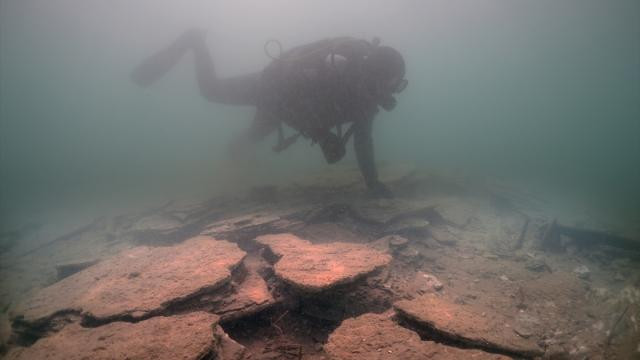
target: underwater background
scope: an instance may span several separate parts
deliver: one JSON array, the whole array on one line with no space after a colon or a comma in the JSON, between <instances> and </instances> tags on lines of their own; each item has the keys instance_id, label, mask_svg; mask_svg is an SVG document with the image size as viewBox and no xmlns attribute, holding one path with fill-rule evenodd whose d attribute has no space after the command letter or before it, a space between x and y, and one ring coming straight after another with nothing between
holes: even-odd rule
<instances>
[{"instance_id":1,"label":"underwater background","mask_svg":"<svg viewBox=\"0 0 640 360\"><path fill-rule=\"evenodd\" d=\"M278 39L286 48L322 38L347 35L369 39L379 35L383 44L395 47L405 55L409 85L394 112L380 113L375 124L376 155L378 163L410 163L436 171L455 171L472 177L497 179L540 194L558 207L592 212L619 224L635 234L640 233L640 20L640 2L634 0L452 1L193 1L0 0L0 226L9 228L38 217L47 218L65 211L92 213L113 206L127 206L143 201L222 192L249 185L286 182L290 177L327 168L319 149L302 140L279 156L269 151L276 139L268 137L250 164L230 163L227 148L229 139L252 121L253 109L208 103L198 95L189 58L148 90L135 87L129 79L130 70L146 56L165 45L189 27L207 28L208 39L220 76L258 71L270 61L262 49L267 39ZM351 147L342 164L356 166Z\"/></svg>"}]
</instances>

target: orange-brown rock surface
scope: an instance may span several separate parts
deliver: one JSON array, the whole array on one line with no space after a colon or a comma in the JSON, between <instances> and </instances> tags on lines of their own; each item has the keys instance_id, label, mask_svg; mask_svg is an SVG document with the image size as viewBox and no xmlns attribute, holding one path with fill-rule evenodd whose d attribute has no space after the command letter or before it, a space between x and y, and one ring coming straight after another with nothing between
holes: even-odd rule
<instances>
[{"instance_id":1,"label":"orange-brown rock surface","mask_svg":"<svg viewBox=\"0 0 640 360\"><path fill-rule=\"evenodd\" d=\"M456 348L429 341L422 341L416 333L399 325L391 319L392 312L383 314L366 314L358 317L345 320L330 336L324 348L331 358L337 360L383 359L388 360L420 360L424 359L443 360L473 359L482 360L496 360L509 359L505 356L492 354L477 350Z\"/></svg>"},{"instance_id":2,"label":"orange-brown rock surface","mask_svg":"<svg viewBox=\"0 0 640 360\"><path fill-rule=\"evenodd\" d=\"M358 244L336 242L320 244L315 244L291 234L262 235L255 240L260 244L267 246L279 259L274 267L276 275L281 279L298 289L308 292L319 292L340 284L350 283L389 264L392 259L389 255L364 245Z\"/></svg>"},{"instance_id":3,"label":"orange-brown rock surface","mask_svg":"<svg viewBox=\"0 0 640 360\"><path fill-rule=\"evenodd\" d=\"M201 303L207 303L212 305L206 309L220 316L222 321L227 321L254 314L274 304L276 301L270 292L264 279L260 276L259 271L262 266L266 266L266 262L258 256L250 255L245 258L243 262L245 274L238 284L234 279L232 292L218 291L212 294L206 295L199 299Z\"/></svg>"},{"instance_id":4,"label":"orange-brown rock surface","mask_svg":"<svg viewBox=\"0 0 640 360\"><path fill-rule=\"evenodd\" d=\"M477 346L485 348L498 350L530 357L542 355L542 351L533 340L520 337L513 329L513 321L494 312L487 312L483 317L484 309L451 303L434 294L426 294L411 300L403 300L395 303L394 307L400 316L405 318L418 326L422 326L430 331L434 330L451 339L456 339L473 346ZM492 315L486 317L487 313Z\"/></svg>"},{"instance_id":5,"label":"orange-brown rock surface","mask_svg":"<svg viewBox=\"0 0 640 360\"><path fill-rule=\"evenodd\" d=\"M216 289L230 280L231 270L240 264L246 253L235 244L205 236L200 236L188 240L178 245L167 247L138 247L128 250L77 273L41 290L32 297L18 306L13 315L28 323L36 323L44 322L59 313L74 312L100 320L110 320L125 316L133 318L141 318L158 313L173 303L210 290Z\"/></svg>"},{"instance_id":6,"label":"orange-brown rock surface","mask_svg":"<svg viewBox=\"0 0 640 360\"><path fill-rule=\"evenodd\" d=\"M208 356L223 360L238 360L242 354L242 347L231 340L217 326L218 316L203 312L194 312L189 314L166 317L158 316L137 323L115 322L95 328L85 328L75 323L67 326L59 332L49 337L41 339L29 348L14 348L7 356L7 360L29 360L38 359L61 360L82 360L86 359L99 360L116 359L147 360L202 359Z\"/></svg>"}]
</instances>

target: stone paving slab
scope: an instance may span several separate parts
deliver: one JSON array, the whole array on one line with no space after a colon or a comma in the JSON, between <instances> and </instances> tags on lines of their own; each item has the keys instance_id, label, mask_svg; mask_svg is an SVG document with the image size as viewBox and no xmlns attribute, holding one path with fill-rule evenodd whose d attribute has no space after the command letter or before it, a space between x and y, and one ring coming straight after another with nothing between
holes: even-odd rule
<instances>
[{"instance_id":1,"label":"stone paving slab","mask_svg":"<svg viewBox=\"0 0 640 360\"><path fill-rule=\"evenodd\" d=\"M100 321L107 321L126 316L135 319L140 319L158 313L171 304L198 294L216 289L230 280L232 270L241 263L246 253L232 243L200 235L175 246L165 247L137 247L123 252L66 278L40 291L17 307L13 312L13 317L25 322L35 324L46 322L55 315L67 312L79 313Z\"/></svg>"},{"instance_id":2,"label":"stone paving slab","mask_svg":"<svg viewBox=\"0 0 640 360\"><path fill-rule=\"evenodd\" d=\"M384 314L365 314L358 317L345 320L330 336L324 348L331 358L337 360L358 360L362 359L375 360L379 359L392 360L420 360L424 359L441 360L456 360L463 359L486 360L506 360L510 357L483 352L479 350L455 348L430 341L422 341L418 334L399 325L391 319L392 311Z\"/></svg>"},{"instance_id":3,"label":"stone paving slab","mask_svg":"<svg viewBox=\"0 0 640 360\"><path fill-rule=\"evenodd\" d=\"M189 360L199 360L208 356L222 359L218 355L232 353L239 354L238 346L217 327L218 316L203 312L194 312L189 314L166 317L159 316L136 323L116 322L95 328L85 328L78 324L71 324L52 336L44 338L27 348L14 348L7 355L6 360L32 360L37 359L60 360L83 360L87 359L98 360L126 359L133 360L172 360L176 359ZM241 358L237 355L233 358L228 356L225 360ZM234 346L234 351L229 351L230 345Z\"/></svg>"},{"instance_id":4,"label":"stone paving slab","mask_svg":"<svg viewBox=\"0 0 640 360\"><path fill-rule=\"evenodd\" d=\"M426 294L411 300L402 300L394 304L397 313L403 318L408 320L415 325L431 331L435 331L447 338L465 343L469 345L531 357L540 356L544 353L535 342L530 339L523 338L513 330L514 321L487 309L455 304L450 302L435 294Z\"/></svg>"},{"instance_id":5,"label":"stone paving slab","mask_svg":"<svg viewBox=\"0 0 640 360\"><path fill-rule=\"evenodd\" d=\"M262 235L255 239L258 243L267 246L279 259L274 267L277 276L297 289L307 292L319 292L341 284L350 283L379 269L389 264L392 259L389 255L362 244L357 244L337 242L319 244L315 245L308 241L291 234Z\"/></svg>"}]
</instances>

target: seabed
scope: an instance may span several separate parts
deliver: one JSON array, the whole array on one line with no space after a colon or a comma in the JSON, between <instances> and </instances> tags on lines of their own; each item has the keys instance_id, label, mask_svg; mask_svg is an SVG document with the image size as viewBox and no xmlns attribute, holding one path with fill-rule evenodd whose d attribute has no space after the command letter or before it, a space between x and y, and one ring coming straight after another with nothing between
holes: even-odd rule
<instances>
[{"instance_id":1,"label":"seabed","mask_svg":"<svg viewBox=\"0 0 640 360\"><path fill-rule=\"evenodd\" d=\"M43 230L3 233L1 258L2 350L6 359L459 359L640 359L640 243L637 238L593 222L555 218L543 210L542 200L515 189L399 166L382 170L382 179L397 196L393 199L369 199L355 170L340 171L323 177L310 177L285 186L261 186L242 193L187 203L175 201L137 212L98 219L59 236L42 236Z\"/></svg>"}]
</instances>

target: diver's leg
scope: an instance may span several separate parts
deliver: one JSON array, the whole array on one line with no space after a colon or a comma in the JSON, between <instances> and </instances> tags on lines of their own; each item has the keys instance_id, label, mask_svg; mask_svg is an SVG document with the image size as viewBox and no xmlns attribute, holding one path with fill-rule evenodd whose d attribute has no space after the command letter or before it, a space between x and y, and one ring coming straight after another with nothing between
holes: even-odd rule
<instances>
[{"instance_id":1,"label":"diver's leg","mask_svg":"<svg viewBox=\"0 0 640 360\"><path fill-rule=\"evenodd\" d=\"M147 59L132 72L132 80L140 86L149 86L172 68L189 50L193 51L196 78L201 95L208 100L212 102L234 105L256 105L258 98L257 94L261 73L250 74L222 79L217 77L214 64L206 43L204 30L192 29L187 31L165 49L153 55Z\"/></svg>"},{"instance_id":2,"label":"diver's leg","mask_svg":"<svg viewBox=\"0 0 640 360\"><path fill-rule=\"evenodd\" d=\"M234 105L256 105L258 100L257 91L261 75L258 73L247 74L229 78L218 78L216 74L215 67L211 55L207 46L204 32L200 32L199 35L194 37L194 45L193 50L196 78L201 95L208 100L212 102Z\"/></svg>"}]
</instances>

